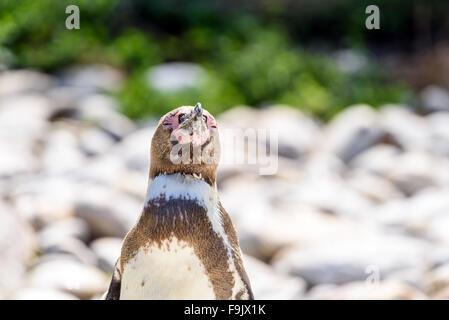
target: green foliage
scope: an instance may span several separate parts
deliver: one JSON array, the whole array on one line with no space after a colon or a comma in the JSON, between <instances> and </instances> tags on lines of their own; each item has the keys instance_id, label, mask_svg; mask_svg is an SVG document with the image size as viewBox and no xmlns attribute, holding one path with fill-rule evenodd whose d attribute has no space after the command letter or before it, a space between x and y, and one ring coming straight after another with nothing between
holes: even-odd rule
<instances>
[{"instance_id":1,"label":"green foliage","mask_svg":"<svg viewBox=\"0 0 449 320\"><path fill-rule=\"evenodd\" d=\"M30 67L52 72L69 65L99 62L114 65L128 73L127 80L119 92L114 93L120 99L124 114L136 119L149 115L159 115L177 106L191 104L200 101L214 114L239 104L245 104L257 107L272 103L286 103L326 119L352 103L365 103L378 107L386 102L402 102L409 91L403 85L391 82L372 60L368 62L369 67L354 73L345 72L338 68L328 49L309 51L299 44L301 40L308 41L305 35L315 24L313 17L325 17L330 21L337 19L315 6L304 7L307 17L289 8L286 3L278 4L268 1L263 2L262 8L249 14L243 7L238 10L228 10L219 2L196 0L186 2L174 0L160 1L78 0L3 0L0 4L0 62L15 67ZM206 78L198 87L185 89L178 92L164 93L148 86L146 79L147 70L154 65L172 61L185 61L197 63L206 70ZM356 44L363 49L364 39L363 28L354 26L364 19L363 5L356 4L357 15L351 15L350 7L337 0L333 9L348 16L347 23L334 26L342 35L343 42ZM65 26L65 7L70 4L79 5L81 13L81 30L67 30ZM305 18L291 23L291 12Z\"/></svg>"}]
</instances>

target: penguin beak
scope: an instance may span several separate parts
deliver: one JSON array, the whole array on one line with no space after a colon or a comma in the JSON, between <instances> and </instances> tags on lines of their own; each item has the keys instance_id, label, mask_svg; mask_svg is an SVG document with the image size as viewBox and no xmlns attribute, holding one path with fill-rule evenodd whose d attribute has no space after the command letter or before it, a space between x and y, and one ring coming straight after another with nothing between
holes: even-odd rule
<instances>
[{"instance_id":1,"label":"penguin beak","mask_svg":"<svg viewBox=\"0 0 449 320\"><path fill-rule=\"evenodd\" d=\"M203 113L203 109L201 103L197 103L192 111L192 115L195 120L202 117Z\"/></svg>"},{"instance_id":2,"label":"penguin beak","mask_svg":"<svg viewBox=\"0 0 449 320\"><path fill-rule=\"evenodd\" d=\"M210 137L210 134L205 121L203 118L203 109L201 103L197 103L193 109L188 115L187 119L181 125L179 129L175 129L173 133L176 137L178 142L182 144L188 143L192 143L195 145L202 145L206 143Z\"/></svg>"}]
</instances>

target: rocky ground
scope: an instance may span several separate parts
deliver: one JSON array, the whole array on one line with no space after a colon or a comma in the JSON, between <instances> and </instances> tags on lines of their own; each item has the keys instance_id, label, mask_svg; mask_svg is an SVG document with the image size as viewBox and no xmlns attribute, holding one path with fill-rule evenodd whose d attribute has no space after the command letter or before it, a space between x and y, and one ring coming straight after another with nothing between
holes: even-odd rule
<instances>
[{"instance_id":1,"label":"rocky ground","mask_svg":"<svg viewBox=\"0 0 449 320\"><path fill-rule=\"evenodd\" d=\"M279 169L276 175L262 176L250 165L224 165L219 172L219 188L223 204L231 216L238 231L247 269L257 299L440 299L449 297L449 94L441 88L429 87L422 93L423 107L418 115L403 106L386 106L378 112L364 105L350 107L325 126L296 110L281 106L258 110L238 106L217 118L222 128L249 127L279 129ZM150 140L156 123L154 119L135 124L117 111L117 102L106 93L119 86L122 74L104 65L70 69L55 77L27 70L5 71L0 77L0 299L96 299L107 289L113 265L119 254L122 239L140 214L147 185Z\"/></svg>"}]
</instances>

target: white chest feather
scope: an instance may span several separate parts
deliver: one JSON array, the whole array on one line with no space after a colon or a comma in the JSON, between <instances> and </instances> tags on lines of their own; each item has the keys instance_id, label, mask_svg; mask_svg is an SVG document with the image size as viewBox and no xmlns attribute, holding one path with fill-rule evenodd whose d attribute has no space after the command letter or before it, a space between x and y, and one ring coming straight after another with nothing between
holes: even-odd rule
<instances>
[{"instance_id":1,"label":"white chest feather","mask_svg":"<svg viewBox=\"0 0 449 320\"><path fill-rule=\"evenodd\" d=\"M160 249L157 245L144 249L140 249L136 256L124 266L120 295L121 299L215 299L215 295L204 266L195 254L193 249L185 243L174 238L169 240L165 240Z\"/></svg>"},{"instance_id":2,"label":"white chest feather","mask_svg":"<svg viewBox=\"0 0 449 320\"><path fill-rule=\"evenodd\" d=\"M173 237L164 241L163 245L159 248L156 244L139 250L134 257L123 266L120 299L216 299L215 294L206 270L200 259L196 256L193 248L186 243ZM237 271L230 242L222 224L221 215L218 209L218 199L216 189L205 182L190 176L185 176L178 174L172 175L161 175L151 181L146 195L146 207L151 200L162 200L167 201L179 199L194 200L205 209L213 230L223 242L227 253L227 264L233 277L234 286L232 290L232 299L244 288L244 284Z\"/></svg>"}]
</instances>

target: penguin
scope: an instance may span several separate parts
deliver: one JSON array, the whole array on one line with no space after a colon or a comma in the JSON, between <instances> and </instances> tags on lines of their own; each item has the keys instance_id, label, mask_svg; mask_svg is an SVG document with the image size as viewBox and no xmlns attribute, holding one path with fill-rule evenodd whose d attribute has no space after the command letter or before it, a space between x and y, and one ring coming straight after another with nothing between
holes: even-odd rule
<instances>
[{"instance_id":1,"label":"penguin","mask_svg":"<svg viewBox=\"0 0 449 320\"><path fill-rule=\"evenodd\" d=\"M182 106L168 113L161 118L151 141L151 161L148 186L143 210L136 224L128 233L123 242L120 256L117 261L106 296L106 300L133 299L182 300L187 299L204 300L208 299L225 300L250 300L254 299L249 280L242 261L242 255L236 231L229 216L223 207L218 196L216 181L216 173L220 156L220 147L217 123L213 116L198 103L194 106Z\"/></svg>"}]
</instances>

